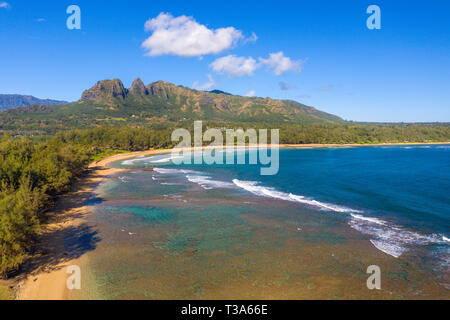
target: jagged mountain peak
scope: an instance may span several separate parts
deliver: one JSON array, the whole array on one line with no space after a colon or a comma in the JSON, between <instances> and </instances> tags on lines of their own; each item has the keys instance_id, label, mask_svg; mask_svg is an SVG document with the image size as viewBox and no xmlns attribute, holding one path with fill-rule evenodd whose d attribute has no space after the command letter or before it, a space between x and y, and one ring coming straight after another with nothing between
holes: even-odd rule
<instances>
[{"instance_id":1,"label":"jagged mountain peak","mask_svg":"<svg viewBox=\"0 0 450 320\"><path fill-rule=\"evenodd\" d=\"M143 82L140 78L136 78L132 84L129 90L128 90L130 94L142 94L146 95L148 92Z\"/></svg>"},{"instance_id":2,"label":"jagged mountain peak","mask_svg":"<svg viewBox=\"0 0 450 320\"><path fill-rule=\"evenodd\" d=\"M99 108L103 105L113 109L126 107L129 112L140 110L146 110L157 117L217 119L221 120L228 119L242 119L266 121L272 119L279 121L287 121L291 122L297 119L301 121L325 121L330 122L343 121L340 118L294 101L280 100L270 98L246 97L229 94L218 90L211 92L195 90L163 81L156 81L145 86L142 80L138 78L133 81L130 88L126 89L120 79L106 80L100 81L91 88L83 92L81 102L93 101Z\"/></svg>"},{"instance_id":3,"label":"jagged mountain peak","mask_svg":"<svg viewBox=\"0 0 450 320\"><path fill-rule=\"evenodd\" d=\"M128 91L124 86L120 79L115 79L111 80L107 79L108 80L99 81L96 85L89 89L83 92L81 100L97 100L101 98L108 98L113 97L111 98L125 99L127 95Z\"/></svg>"}]
</instances>

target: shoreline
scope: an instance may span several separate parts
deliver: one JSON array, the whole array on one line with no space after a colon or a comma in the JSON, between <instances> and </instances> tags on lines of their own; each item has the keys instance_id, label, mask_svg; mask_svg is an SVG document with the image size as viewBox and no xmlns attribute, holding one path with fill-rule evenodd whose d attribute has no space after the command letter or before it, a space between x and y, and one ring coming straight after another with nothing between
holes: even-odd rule
<instances>
[{"instance_id":1,"label":"shoreline","mask_svg":"<svg viewBox=\"0 0 450 320\"><path fill-rule=\"evenodd\" d=\"M48 214L49 220L40 233L37 252L24 264L24 272L17 277L15 300L70 300L70 292L66 287L66 281L69 276L66 272L68 266L76 265L80 256L73 255L66 246L67 238L74 229L79 229L86 223L86 219L92 205L87 202L96 188L104 179L112 174L125 170L118 168L111 168L107 165L113 162L144 156L157 155L170 153L174 149L159 149L118 154L95 161L88 166L87 173L74 184L72 190L58 199L54 207ZM291 148L296 149L309 148L386 146L450 144L449 142L429 143L394 143L370 144L280 144L278 148L283 149ZM191 147L180 149L187 151L203 150L221 147L204 147L198 148ZM248 147L258 147L249 145Z\"/></svg>"},{"instance_id":2,"label":"shoreline","mask_svg":"<svg viewBox=\"0 0 450 320\"><path fill-rule=\"evenodd\" d=\"M366 144L280 144L280 148L307 148L336 147L368 147L389 146L393 146L416 145L438 145L442 144L443 145L450 144L450 142L405 142L401 143L388 143Z\"/></svg>"},{"instance_id":3,"label":"shoreline","mask_svg":"<svg viewBox=\"0 0 450 320\"><path fill-rule=\"evenodd\" d=\"M325 148L354 147L377 147L382 146L427 145L445 145L450 144L450 142L428 142L424 143L408 142L402 143L390 143L368 144L278 144L279 149L292 149ZM154 149L156 150L139 151L114 155L93 162L89 167L94 166L98 166L107 167L112 162L129 159L140 156L158 155L170 153L173 149ZM248 145L244 146L214 146L192 147L180 148L179 151L186 151L207 150L221 148L225 149L254 148L261 146L264 146L270 148L271 145Z\"/></svg>"},{"instance_id":4,"label":"shoreline","mask_svg":"<svg viewBox=\"0 0 450 320\"><path fill-rule=\"evenodd\" d=\"M15 300L70 300L70 292L66 287L66 282L69 276L66 272L68 266L77 265L79 256L70 252L66 245L69 236L72 231L85 225L87 216L89 214L91 205L87 202L98 185L108 176L123 170L118 168L109 168L108 163L142 155L154 155L168 153L171 149L160 149L114 155L98 160L89 165L86 174L74 183L71 191L57 199L55 206L48 214L48 221L40 232L36 252L24 263L23 272L16 277Z\"/></svg>"}]
</instances>

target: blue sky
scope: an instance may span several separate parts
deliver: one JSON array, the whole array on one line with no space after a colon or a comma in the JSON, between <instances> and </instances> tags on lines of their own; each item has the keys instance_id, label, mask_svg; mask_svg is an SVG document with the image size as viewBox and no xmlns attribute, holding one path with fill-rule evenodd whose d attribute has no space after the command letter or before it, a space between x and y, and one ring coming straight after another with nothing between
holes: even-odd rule
<instances>
[{"instance_id":1,"label":"blue sky","mask_svg":"<svg viewBox=\"0 0 450 320\"><path fill-rule=\"evenodd\" d=\"M257 96L296 100L350 120L361 121L417 122L422 121L450 121L450 1L319 1L249 1L137 1L80 1L32 1L0 0L0 93L30 94L38 97L71 100L79 99L83 90L106 78L120 78L127 87L138 76L146 83L162 80L190 87L217 89L240 95L253 94ZM67 6L77 4L81 10L81 30L69 30L66 26ZM366 25L367 6L377 4L381 10L381 30L369 30Z\"/></svg>"}]
</instances>

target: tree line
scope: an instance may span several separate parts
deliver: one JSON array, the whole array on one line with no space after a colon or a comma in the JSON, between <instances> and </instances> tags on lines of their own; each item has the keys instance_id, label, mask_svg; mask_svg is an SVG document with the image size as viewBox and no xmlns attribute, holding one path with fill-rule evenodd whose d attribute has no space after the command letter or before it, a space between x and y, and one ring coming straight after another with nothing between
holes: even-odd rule
<instances>
[{"instance_id":1,"label":"tree line","mask_svg":"<svg viewBox=\"0 0 450 320\"><path fill-rule=\"evenodd\" d=\"M6 277L10 271L16 271L25 258L38 230L45 217L45 211L50 208L55 197L69 190L74 178L82 173L89 161L89 156L82 147L63 143L55 139L47 142L36 143L27 138L14 139L9 137L4 137L0 141L0 275Z\"/></svg>"},{"instance_id":2,"label":"tree line","mask_svg":"<svg viewBox=\"0 0 450 320\"><path fill-rule=\"evenodd\" d=\"M45 214L59 195L70 190L74 180L82 174L92 160L100 155L119 150L128 151L147 150L151 148L164 148L171 147L170 136L171 131L166 130L127 128L99 128L88 130L77 130L61 132L52 137L37 139L3 136L0 140L0 277L5 277L12 272L16 271L27 256L30 245L34 242L37 232L46 218Z\"/></svg>"},{"instance_id":3,"label":"tree line","mask_svg":"<svg viewBox=\"0 0 450 320\"><path fill-rule=\"evenodd\" d=\"M120 151L136 151L161 148L172 148L176 143L171 140L171 132L179 126L192 131L194 125L190 122L163 126L138 128L122 127L102 127L87 129L60 131L53 135L37 137L4 136L0 138L0 277L5 277L18 269L25 259L41 225L45 221L46 213L59 195L70 190L72 184L86 169L91 160ZM293 144L326 143L361 143L450 141L450 125L446 124L356 124L348 123L344 125L280 125L280 143ZM205 130L212 127L226 129L271 128L270 124L229 123L206 121L203 126Z\"/></svg>"}]
</instances>

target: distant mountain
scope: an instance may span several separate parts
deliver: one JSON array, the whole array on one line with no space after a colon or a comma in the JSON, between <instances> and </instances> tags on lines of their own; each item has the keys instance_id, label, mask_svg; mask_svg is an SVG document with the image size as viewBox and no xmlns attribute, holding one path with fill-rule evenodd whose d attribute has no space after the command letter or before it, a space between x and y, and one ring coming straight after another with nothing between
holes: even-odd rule
<instances>
[{"instance_id":1,"label":"distant mountain","mask_svg":"<svg viewBox=\"0 0 450 320\"><path fill-rule=\"evenodd\" d=\"M0 113L0 129L14 128L18 126L23 128L39 130L43 128L82 128L106 125L125 125L139 127L145 126L151 123L177 122L181 121L202 120L236 123L248 122L272 124L279 123L309 124L314 123L346 123L341 118L291 100L278 100L267 98L232 95L221 91L210 92L196 90L162 81L159 81L145 85L140 79L136 79L129 89L125 87L120 79L98 81L92 88L83 91L80 101L71 104L48 106L31 106L12 109Z\"/></svg>"},{"instance_id":2,"label":"distant mountain","mask_svg":"<svg viewBox=\"0 0 450 320\"><path fill-rule=\"evenodd\" d=\"M294 122L302 121L315 122L342 122L341 118L291 100L277 100L269 98L247 97L234 95L218 90L210 92L200 91L162 81L155 82L145 86L141 79L136 79L128 90L119 79L100 81L93 87L83 92L81 99L77 104L95 104L97 109L107 106L103 110L129 111L136 116L140 113L144 113L146 117L151 116L170 118L174 120L187 119L223 120L235 120L252 121L256 120L267 121L276 120Z\"/></svg>"},{"instance_id":3,"label":"distant mountain","mask_svg":"<svg viewBox=\"0 0 450 320\"><path fill-rule=\"evenodd\" d=\"M8 94L0 94L0 111L1 111L13 108L34 105L45 105L43 106L68 104L70 102L54 100L46 99L40 99L33 96L28 95Z\"/></svg>"},{"instance_id":4,"label":"distant mountain","mask_svg":"<svg viewBox=\"0 0 450 320\"><path fill-rule=\"evenodd\" d=\"M208 92L218 94L232 95L232 94L219 90L215 89L217 90L212 90Z\"/></svg>"}]
</instances>

